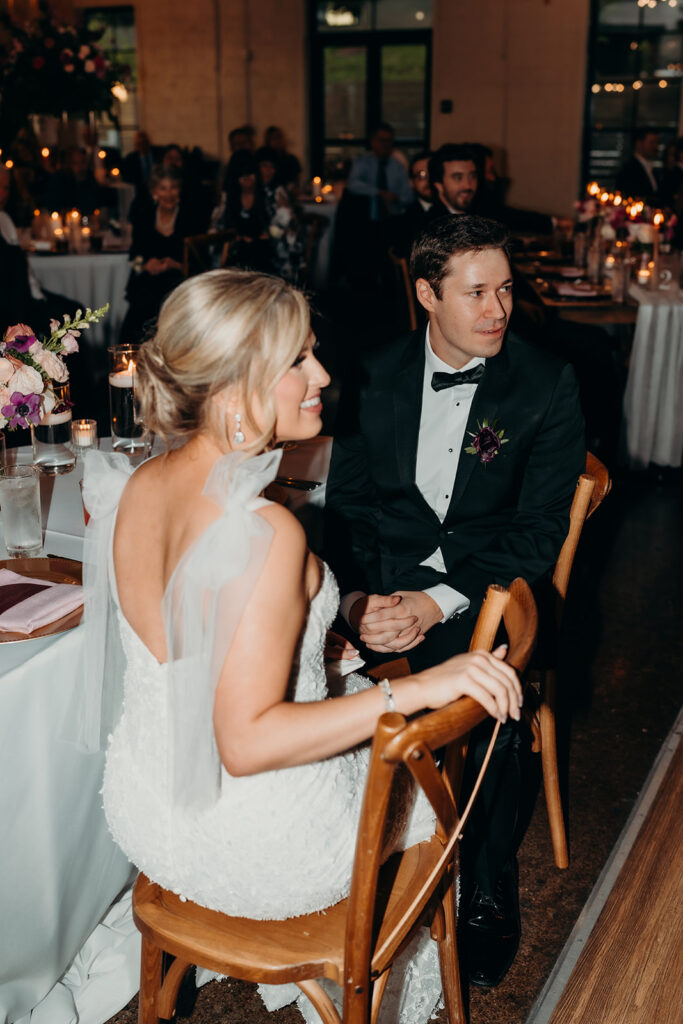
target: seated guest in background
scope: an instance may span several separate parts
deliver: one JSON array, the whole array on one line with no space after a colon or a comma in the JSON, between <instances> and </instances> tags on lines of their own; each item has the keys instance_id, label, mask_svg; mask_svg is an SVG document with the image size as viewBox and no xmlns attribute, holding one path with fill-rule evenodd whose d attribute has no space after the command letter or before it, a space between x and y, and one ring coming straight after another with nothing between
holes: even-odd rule
<instances>
[{"instance_id":1,"label":"seated guest in background","mask_svg":"<svg viewBox=\"0 0 683 1024\"><path fill-rule=\"evenodd\" d=\"M53 175L47 184L44 195L44 204L50 210L58 211L75 208L85 215L91 215L97 208L107 207L115 209L117 205L116 195L113 190L102 186L97 182L93 173L88 167L87 152L81 147L71 147L66 153L64 168Z\"/></svg>"},{"instance_id":2,"label":"seated guest in background","mask_svg":"<svg viewBox=\"0 0 683 1024\"><path fill-rule=\"evenodd\" d=\"M683 137L679 137L674 145L674 161L672 166L668 169L663 177L661 191L662 202L676 212L679 218L683 210Z\"/></svg>"},{"instance_id":3,"label":"seated guest in background","mask_svg":"<svg viewBox=\"0 0 683 1024\"><path fill-rule=\"evenodd\" d=\"M533 585L543 585L557 558L569 528L569 511L578 478L585 465L584 426L572 367L506 332L513 306L509 243L503 226L476 216L439 217L426 228L413 247L410 266L418 297L428 316L428 326L365 358L358 384L342 400L326 490L327 552L339 579L344 618L377 662L405 654L412 670L427 667L468 648L477 615L489 583L508 584L519 575ZM502 728L462 845L464 949L472 982L488 988L498 984L510 966L520 940L514 843L520 792L516 722ZM479 765L490 739L490 722L472 733L469 758Z\"/></svg>"},{"instance_id":4,"label":"seated guest in background","mask_svg":"<svg viewBox=\"0 0 683 1024\"><path fill-rule=\"evenodd\" d=\"M177 143L172 143L164 148L161 160L161 167L173 167L181 174L182 182L183 207L194 223L196 232L202 232L208 229L213 203L213 196L210 189L206 189L203 185L200 174L200 163L195 159L191 162L186 158L186 153Z\"/></svg>"},{"instance_id":5,"label":"seated guest in background","mask_svg":"<svg viewBox=\"0 0 683 1024\"><path fill-rule=\"evenodd\" d=\"M346 190L353 195L365 197L369 200L369 220L376 223L383 220L393 214L400 214L412 201L413 195L408 175L402 164L391 155L394 144L394 130L388 123L380 123L370 136L370 151L356 157L352 164Z\"/></svg>"},{"instance_id":6,"label":"seated guest in background","mask_svg":"<svg viewBox=\"0 0 683 1024\"><path fill-rule=\"evenodd\" d=\"M123 180L135 186L137 192L145 189L156 160L157 156L147 133L143 131L136 131L134 138L134 150L123 159L121 167L121 176Z\"/></svg>"},{"instance_id":7,"label":"seated guest in background","mask_svg":"<svg viewBox=\"0 0 683 1024\"><path fill-rule=\"evenodd\" d=\"M632 156L622 167L617 177L616 186L624 197L640 198L656 204L660 201L659 192L660 184L658 174L652 163L657 158L659 146L659 134L656 129L643 127L636 130L634 137L634 151Z\"/></svg>"},{"instance_id":8,"label":"seated guest in background","mask_svg":"<svg viewBox=\"0 0 683 1024\"><path fill-rule=\"evenodd\" d=\"M238 239L230 247L230 261L232 265L267 272L273 271L273 256L269 230L269 220L262 190L259 186L257 175L258 165L253 154L246 151L236 151L229 162L226 183L225 208L223 227L236 229Z\"/></svg>"},{"instance_id":9,"label":"seated guest in background","mask_svg":"<svg viewBox=\"0 0 683 1024\"><path fill-rule=\"evenodd\" d=\"M469 145L465 144L448 143L432 154L429 163L429 179L435 195L435 201L430 212L430 221L449 214L461 214L469 212L475 197L479 181L475 157L475 153Z\"/></svg>"},{"instance_id":10,"label":"seated guest in background","mask_svg":"<svg viewBox=\"0 0 683 1024\"><path fill-rule=\"evenodd\" d=\"M129 279L126 295L129 306L121 331L121 342L134 344L142 340L146 325L155 319L164 299L183 279L183 259L184 237L197 233L197 225L181 200L182 178L176 167L156 167L148 180L153 203L139 204L131 214L132 232L131 259L139 262L139 268L134 268Z\"/></svg>"},{"instance_id":11,"label":"seated guest in background","mask_svg":"<svg viewBox=\"0 0 683 1024\"><path fill-rule=\"evenodd\" d=\"M409 178L413 193L413 200L402 215L390 219L387 223L387 242L399 256L409 256L413 242L427 224L434 199L429 176L429 162L431 154L424 150L412 158L409 165Z\"/></svg>"},{"instance_id":12,"label":"seated guest in background","mask_svg":"<svg viewBox=\"0 0 683 1024\"><path fill-rule=\"evenodd\" d=\"M277 152L269 147L261 147L255 154L258 170L258 186L261 192L264 210L266 215L272 253L273 273L295 284L303 259L305 246L303 229L291 200L290 194L284 186L277 183Z\"/></svg>"},{"instance_id":13,"label":"seated guest in background","mask_svg":"<svg viewBox=\"0 0 683 1024\"><path fill-rule=\"evenodd\" d=\"M252 125L247 124L242 126L232 129L228 135L228 139L231 155L225 168L223 174L221 189L222 193L228 191L227 185L230 162L235 154L245 152L253 154L255 147L255 138L256 132Z\"/></svg>"},{"instance_id":14,"label":"seated guest in background","mask_svg":"<svg viewBox=\"0 0 683 1024\"><path fill-rule=\"evenodd\" d=\"M394 144L394 132L390 125L382 122L370 135L370 151L356 157L352 164L346 188L339 205L336 221L335 238L335 258L340 264L340 270L356 288L374 287L389 280L389 269L385 236L386 220L401 213L412 203L413 195L406 168L391 155Z\"/></svg>"},{"instance_id":15,"label":"seated guest in background","mask_svg":"<svg viewBox=\"0 0 683 1024\"><path fill-rule=\"evenodd\" d=\"M276 178L277 184L282 185L295 195L298 193L302 168L301 164L297 157L287 151L285 136L281 129L276 126L271 126L266 129L264 136L264 145L274 151L276 155Z\"/></svg>"}]
</instances>

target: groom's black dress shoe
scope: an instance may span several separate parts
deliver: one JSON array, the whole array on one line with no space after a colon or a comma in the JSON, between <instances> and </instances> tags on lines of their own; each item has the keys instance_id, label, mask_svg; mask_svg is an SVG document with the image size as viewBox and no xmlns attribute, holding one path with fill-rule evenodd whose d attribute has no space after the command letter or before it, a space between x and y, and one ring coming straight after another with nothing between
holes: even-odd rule
<instances>
[{"instance_id":1,"label":"groom's black dress shoe","mask_svg":"<svg viewBox=\"0 0 683 1024\"><path fill-rule=\"evenodd\" d=\"M489 896L476 886L466 913L463 931L464 954L466 958L470 982L480 987L493 988L501 982L509 969L517 952L520 939L520 924L516 865L511 865L506 868L498 882L494 897Z\"/></svg>"}]
</instances>

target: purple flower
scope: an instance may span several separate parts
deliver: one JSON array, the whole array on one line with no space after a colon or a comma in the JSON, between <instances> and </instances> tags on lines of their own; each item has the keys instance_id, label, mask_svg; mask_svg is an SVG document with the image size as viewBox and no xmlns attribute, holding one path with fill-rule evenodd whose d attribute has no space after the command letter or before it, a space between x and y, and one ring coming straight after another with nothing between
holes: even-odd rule
<instances>
[{"instance_id":1,"label":"purple flower","mask_svg":"<svg viewBox=\"0 0 683 1024\"><path fill-rule=\"evenodd\" d=\"M36 425L40 424L40 396L33 394L27 396L15 391L11 396L9 405L3 406L1 411L3 416L8 420L8 429L27 428L31 424Z\"/></svg>"},{"instance_id":2,"label":"purple flower","mask_svg":"<svg viewBox=\"0 0 683 1024\"><path fill-rule=\"evenodd\" d=\"M492 461L498 454L503 444L507 443L508 439L503 437L505 430L496 430L496 423L490 424L485 419L476 434L470 434L473 443L465 449L465 453L477 455L481 463L486 464Z\"/></svg>"},{"instance_id":3,"label":"purple flower","mask_svg":"<svg viewBox=\"0 0 683 1024\"><path fill-rule=\"evenodd\" d=\"M8 349L12 349L17 352L27 352L30 348L37 340L35 336L31 334L32 335L16 335L6 343Z\"/></svg>"}]
</instances>

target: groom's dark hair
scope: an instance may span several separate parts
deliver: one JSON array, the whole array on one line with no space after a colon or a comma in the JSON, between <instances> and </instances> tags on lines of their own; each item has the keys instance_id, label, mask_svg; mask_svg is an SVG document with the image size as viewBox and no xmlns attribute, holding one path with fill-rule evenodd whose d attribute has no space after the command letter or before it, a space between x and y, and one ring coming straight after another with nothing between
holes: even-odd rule
<instances>
[{"instance_id":1,"label":"groom's dark hair","mask_svg":"<svg viewBox=\"0 0 683 1024\"><path fill-rule=\"evenodd\" d=\"M510 239L506 228L498 222L478 216L453 214L441 217L426 227L414 242L411 253L410 266L413 282L422 277L429 283L437 298L441 298L441 285L447 273L449 260L452 256L469 252L478 252L488 249L500 249L510 258Z\"/></svg>"}]
</instances>

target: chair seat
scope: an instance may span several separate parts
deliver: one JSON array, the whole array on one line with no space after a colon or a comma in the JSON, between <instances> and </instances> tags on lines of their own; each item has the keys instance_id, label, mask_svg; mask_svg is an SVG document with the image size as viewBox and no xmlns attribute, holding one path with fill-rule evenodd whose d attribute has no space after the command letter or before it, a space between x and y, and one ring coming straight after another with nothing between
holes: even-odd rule
<instances>
[{"instance_id":1,"label":"chair seat","mask_svg":"<svg viewBox=\"0 0 683 1024\"><path fill-rule=\"evenodd\" d=\"M133 896L133 917L138 928L145 937L177 957L240 980L279 984L323 977L342 984L348 898L325 910L281 921L264 921L232 916L202 907L153 883L141 872L136 883ZM429 840L394 855L386 862L380 873L378 892L384 894L377 902L386 909L372 964L373 973L381 973L391 961L391 945L386 946L394 926L415 900L414 877L422 877L437 864L443 852L441 843L433 836Z\"/></svg>"}]
</instances>

